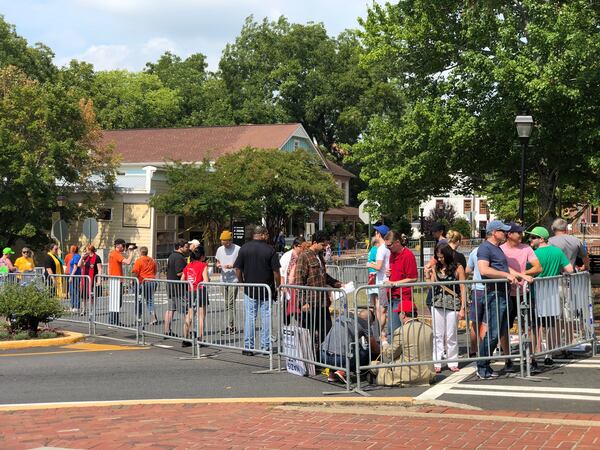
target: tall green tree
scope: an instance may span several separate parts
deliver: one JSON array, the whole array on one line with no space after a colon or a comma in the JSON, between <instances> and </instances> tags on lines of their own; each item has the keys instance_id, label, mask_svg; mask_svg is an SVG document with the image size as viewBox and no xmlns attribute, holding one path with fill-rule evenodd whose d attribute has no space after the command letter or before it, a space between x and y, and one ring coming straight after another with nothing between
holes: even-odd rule
<instances>
[{"instance_id":1,"label":"tall green tree","mask_svg":"<svg viewBox=\"0 0 600 450\"><path fill-rule=\"evenodd\" d=\"M64 219L77 218L89 212L101 201L111 196L114 186L116 166L111 149L99 145L101 134L91 104L58 84L42 83L28 78L24 72L12 65L0 70L0 165L2 172L0 179L0 241L8 245L18 238L26 239L31 245L45 243L51 226L52 211L58 211L57 198L60 194L72 200L60 211Z\"/></svg>"},{"instance_id":2,"label":"tall green tree","mask_svg":"<svg viewBox=\"0 0 600 450\"><path fill-rule=\"evenodd\" d=\"M165 52L156 63L148 62L146 65L146 73L157 75L165 87L177 91L181 99L181 108L179 122L183 125L200 125L204 123L206 105L203 88L208 76L206 69L207 65L205 60L205 56L199 53L193 54L184 59L170 52Z\"/></svg>"},{"instance_id":3,"label":"tall green tree","mask_svg":"<svg viewBox=\"0 0 600 450\"><path fill-rule=\"evenodd\" d=\"M98 113L98 120L103 128L110 129L144 128L153 127L168 127L177 125L181 114L182 99L177 90L166 87L157 75L146 73L133 73L126 71L116 70L96 73L92 89L92 98Z\"/></svg>"},{"instance_id":4,"label":"tall green tree","mask_svg":"<svg viewBox=\"0 0 600 450\"><path fill-rule=\"evenodd\" d=\"M362 141L353 148L353 158L362 164L361 176L368 184L368 197L379 200L384 208L399 208L454 188L479 191L514 198L518 188L520 151L513 122L517 113L530 112L536 121L527 158L527 188L538 206L529 212L529 221L550 222L559 212L559 192L569 187L576 189L582 199L592 196L600 178L597 166L600 137L600 26L600 9L596 3L585 0L524 0L512 1L407 0L383 6L375 4L362 22L361 38L367 50L363 62L370 67L387 68L390 82L401 87L408 104L407 111L399 121L379 116L372 119ZM516 208L509 218L516 217Z\"/></svg>"},{"instance_id":5,"label":"tall green tree","mask_svg":"<svg viewBox=\"0 0 600 450\"><path fill-rule=\"evenodd\" d=\"M151 202L158 210L166 213L191 216L196 225L203 227L208 242L215 239L218 227L232 217L244 217L247 221L258 223L264 218L273 239L291 215L305 215L313 211L323 211L342 203L342 193L335 183L331 175L324 170L324 165L302 150L292 152L247 148L238 152L223 156L212 165L208 160L200 165L174 163L167 169L168 192L153 197Z\"/></svg>"},{"instance_id":6,"label":"tall green tree","mask_svg":"<svg viewBox=\"0 0 600 450\"><path fill-rule=\"evenodd\" d=\"M12 65L18 67L31 78L41 81L53 80L57 73L57 69L53 62L54 54L50 48L41 43L37 43L32 47L29 46L27 40L17 34L15 27L4 20L4 16L0 15L0 68Z\"/></svg>"},{"instance_id":7,"label":"tall green tree","mask_svg":"<svg viewBox=\"0 0 600 450\"><path fill-rule=\"evenodd\" d=\"M339 144L354 143L365 127L371 114L376 112L394 114L401 109L401 101L396 88L387 82L387 75L380 71L370 71L359 65L362 49L356 34L347 30L336 37L329 37L323 24L291 24L283 16L276 21L256 22L249 16L235 42L226 46L219 65L220 73L228 91L236 123L301 122L309 133L337 157L341 156Z\"/></svg>"}]
</instances>

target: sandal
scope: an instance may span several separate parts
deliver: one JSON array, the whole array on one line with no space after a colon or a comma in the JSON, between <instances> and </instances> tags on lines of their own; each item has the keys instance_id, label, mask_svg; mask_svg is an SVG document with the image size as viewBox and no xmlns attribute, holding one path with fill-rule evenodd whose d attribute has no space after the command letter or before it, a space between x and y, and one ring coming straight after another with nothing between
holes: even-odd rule
<instances>
[{"instance_id":1,"label":"sandal","mask_svg":"<svg viewBox=\"0 0 600 450\"><path fill-rule=\"evenodd\" d=\"M459 372L460 370L460 368L458 367L450 367L450 370L453 372Z\"/></svg>"}]
</instances>

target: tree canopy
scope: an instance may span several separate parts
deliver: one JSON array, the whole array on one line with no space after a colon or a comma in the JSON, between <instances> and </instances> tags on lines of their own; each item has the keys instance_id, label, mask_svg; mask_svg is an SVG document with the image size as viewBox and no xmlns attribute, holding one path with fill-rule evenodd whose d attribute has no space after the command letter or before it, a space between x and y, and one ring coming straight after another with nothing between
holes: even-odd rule
<instances>
[{"instance_id":1,"label":"tree canopy","mask_svg":"<svg viewBox=\"0 0 600 450\"><path fill-rule=\"evenodd\" d=\"M18 238L25 238L33 244L46 242L53 212L58 210L57 199L59 195L68 196L73 201L60 211L65 219L76 217L95 207L98 202L112 194L115 176L115 164L111 149L99 145L100 134L91 103L82 100L59 84L43 83L31 79L21 70L13 66L8 66L0 70L0 166L2 170L0 181L0 240L7 244Z\"/></svg>"},{"instance_id":2,"label":"tree canopy","mask_svg":"<svg viewBox=\"0 0 600 450\"><path fill-rule=\"evenodd\" d=\"M243 217L248 221L258 223L264 218L273 239L291 215L307 214L311 211L323 211L342 203L342 193L329 173L325 171L322 163L301 149L293 152L247 148L241 151L223 156L212 164L207 161L200 165L175 163L169 166L167 172L168 192L153 197L152 205L162 212L189 216L209 234L209 239L215 237L217 228L226 218Z\"/></svg>"},{"instance_id":3,"label":"tree canopy","mask_svg":"<svg viewBox=\"0 0 600 450\"><path fill-rule=\"evenodd\" d=\"M361 37L366 49L363 63L370 67L387 68L390 83L400 87L407 101L407 112L397 121L385 116L372 117L360 143L353 147L353 158L362 164L361 176L368 184L367 196L380 202L384 210L407 208L410 204L454 189L492 194L492 208L516 196L520 166L520 149L513 122L517 114L528 111L536 121L527 156L527 193L537 207L528 209L528 220L548 222L559 213L559 192L575 189L580 199L591 199L600 177L598 170L598 146L600 142L600 57L599 8L595 3L584 0L563 1L521 0L513 2L489 1L481 2L463 1L412 0L381 6L375 3L362 23ZM518 208L511 208L506 218L514 218Z\"/></svg>"},{"instance_id":4,"label":"tree canopy","mask_svg":"<svg viewBox=\"0 0 600 450\"><path fill-rule=\"evenodd\" d=\"M336 37L329 37L322 23L290 24L284 16L275 21L256 22L249 16L235 42L226 46L219 65L220 73L228 92L236 123L301 122L312 137L338 157L338 145L355 142L366 125L371 114L379 112L393 114L401 110L401 102L393 86L385 83L386 75L379 71L371 71L359 65L361 46L355 32L348 30Z\"/></svg>"}]
</instances>

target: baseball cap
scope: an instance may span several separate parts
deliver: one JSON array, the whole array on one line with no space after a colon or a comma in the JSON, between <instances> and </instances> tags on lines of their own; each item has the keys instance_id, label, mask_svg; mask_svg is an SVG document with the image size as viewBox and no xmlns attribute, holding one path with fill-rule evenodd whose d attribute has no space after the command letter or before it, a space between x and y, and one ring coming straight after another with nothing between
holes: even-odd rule
<instances>
[{"instance_id":1,"label":"baseball cap","mask_svg":"<svg viewBox=\"0 0 600 450\"><path fill-rule=\"evenodd\" d=\"M527 233L537 237L542 237L540 238L548 239L549 237L549 233L548 231L545 227L539 226L535 227L530 231L528 232Z\"/></svg>"},{"instance_id":2,"label":"baseball cap","mask_svg":"<svg viewBox=\"0 0 600 450\"><path fill-rule=\"evenodd\" d=\"M195 239L194 239L190 241L189 240L188 244L198 246L200 246L200 244L199 240Z\"/></svg>"},{"instance_id":3,"label":"baseball cap","mask_svg":"<svg viewBox=\"0 0 600 450\"><path fill-rule=\"evenodd\" d=\"M8 254L12 254L16 253L12 250L13 249L9 247L5 247L3 250L3 254L5 255Z\"/></svg>"},{"instance_id":4,"label":"baseball cap","mask_svg":"<svg viewBox=\"0 0 600 450\"><path fill-rule=\"evenodd\" d=\"M515 232L520 233L524 232L524 227L523 227L519 225L514 222L511 222L507 224L510 228L509 232Z\"/></svg>"},{"instance_id":5,"label":"baseball cap","mask_svg":"<svg viewBox=\"0 0 600 450\"><path fill-rule=\"evenodd\" d=\"M384 224L378 226L374 226L374 229L378 232L383 236L385 237L385 236L390 230L390 228Z\"/></svg>"},{"instance_id":6,"label":"baseball cap","mask_svg":"<svg viewBox=\"0 0 600 450\"><path fill-rule=\"evenodd\" d=\"M487 224L486 229L486 233L490 233L497 230L500 230L508 232L511 228L510 226L503 223L502 221L498 220L493 220Z\"/></svg>"},{"instance_id":7,"label":"baseball cap","mask_svg":"<svg viewBox=\"0 0 600 450\"><path fill-rule=\"evenodd\" d=\"M228 230L223 230L220 236L220 240L232 240L233 236L232 232Z\"/></svg>"},{"instance_id":8,"label":"baseball cap","mask_svg":"<svg viewBox=\"0 0 600 450\"><path fill-rule=\"evenodd\" d=\"M407 299L402 299L397 308L395 312L399 313L400 312L415 312L418 310L417 309L412 301Z\"/></svg>"}]
</instances>

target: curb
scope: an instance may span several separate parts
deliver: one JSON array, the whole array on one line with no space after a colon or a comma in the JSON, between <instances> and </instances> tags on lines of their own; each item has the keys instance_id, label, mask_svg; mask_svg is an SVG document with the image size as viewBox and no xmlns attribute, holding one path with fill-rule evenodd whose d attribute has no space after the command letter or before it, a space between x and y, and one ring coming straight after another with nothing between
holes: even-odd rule
<instances>
[{"instance_id":1,"label":"curb","mask_svg":"<svg viewBox=\"0 0 600 450\"><path fill-rule=\"evenodd\" d=\"M85 334L67 331L61 331L65 336L47 339L41 339L10 341L0 342L0 350L5 350L22 349L40 347L60 346L75 343L85 339Z\"/></svg>"},{"instance_id":2,"label":"curb","mask_svg":"<svg viewBox=\"0 0 600 450\"><path fill-rule=\"evenodd\" d=\"M149 405L206 404L230 404L234 403L261 404L267 404L281 406L294 406L312 404L380 404L391 403L412 406L415 401L413 397L273 397L255 398L249 397L247 398L208 398L154 399L94 401L64 402L18 404L8 404L0 405L0 412L12 411L75 408L98 407L115 407Z\"/></svg>"}]
</instances>

